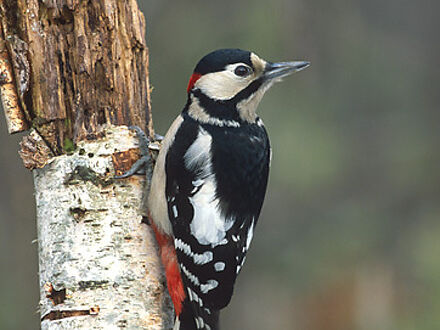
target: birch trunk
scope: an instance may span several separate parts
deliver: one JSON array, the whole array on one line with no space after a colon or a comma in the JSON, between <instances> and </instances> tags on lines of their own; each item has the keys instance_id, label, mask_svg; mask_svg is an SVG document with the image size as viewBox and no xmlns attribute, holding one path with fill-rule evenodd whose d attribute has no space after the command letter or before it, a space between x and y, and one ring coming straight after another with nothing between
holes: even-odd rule
<instances>
[{"instance_id":1,"label":"birch trunk","mask_svg":"<svg viewBox=\"0 0 440 330\"><path fill-rule=\"evenodd\" d=\"M138 156L136 137L124 125L136 125L144 128L149 136L153 136L148 75L148 50L145 40L145 20L135 0L0 0L0 94L9 132L14 133L31 128L31 133L22 140L20 153L27 168L33 170L36 200L39 250L41 328L46 329L169 329L172 325L172 305L168 295L153 236L149 227L142 223L142 199L144 180L141 176L116 181L112 179L115 174L128 169Z\"/></svg>"},{"instance_id":2,"label":"birch trunk","mask_svg":"<svg viewBox=\"0 0 440 330\"><path fill-rule=\"evenodd\" d=\"M147 225L142 223L142 211L140 203L143 192L144 178L138 175L125 180L114 181L112 156L115 151L124 151L137 146L136 140L126 128L121 126L107 129L103 138L96 141L79 143L73 155L65 155L53 158L44 168L34 170L36 197L39 252L40 282L42 329L168 329L172 327L171 304L167 296L165 280L162 274L153 234Z\"/></svg>"}]
</instances>

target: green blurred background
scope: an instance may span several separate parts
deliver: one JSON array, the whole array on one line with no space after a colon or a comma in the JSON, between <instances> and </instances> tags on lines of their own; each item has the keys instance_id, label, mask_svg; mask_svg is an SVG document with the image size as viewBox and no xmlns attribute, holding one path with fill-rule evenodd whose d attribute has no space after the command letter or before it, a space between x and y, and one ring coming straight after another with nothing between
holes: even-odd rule
<instances>
[{"instance_id":1,"label":"green blurred background","mask_svg":"<svg viewBox=\"0 0 440 330\"><path fill-rule=\"evenodd\" d=\"M262 101L260 111L270 134L273 147L273 158L268 195L246 264L239 278L233 300L222 316L223 329L297 329L301 330L440 329L440 128L440 39L440 1L376 0L311 0L201 1L153 0L139 2L147 18L147 37L150 50L150 79L153 86L153 109L156 130L163 134L185 103L187 81L196 63L203 55L217 48L236 47L252 50L270 61L302 59L312 61L311 67L275 86ZM20 136L7 136L5 122L1 117L0 129L0 329L37 329L39 325L36 245L31 243L36 237L31 173L24 169L17 153Z\"/></svg>"}]
</instances>

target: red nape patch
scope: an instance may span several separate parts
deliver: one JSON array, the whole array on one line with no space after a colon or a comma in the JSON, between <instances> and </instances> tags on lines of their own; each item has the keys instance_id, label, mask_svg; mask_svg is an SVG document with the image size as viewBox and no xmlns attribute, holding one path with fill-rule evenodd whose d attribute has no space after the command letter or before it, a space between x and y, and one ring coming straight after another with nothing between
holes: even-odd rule
<instances>
[{"instance_id":1,"label":"red nape patch","mask_svg":"<svg viewBox=\"0 0 440 330\"><path fill-rule=\"evenodd\" d=\"M194 85L196 82L202 75L198 73L193 73L190 79L188 85L187 90L188 94L194 86Z\"/></svg>"},{"instance_id":2,"label":"red nape patch","mask_svg":"<svg viewBox=\"0 0 440 330\"><path fill-rule=\"evenodd\" d=\"M178 266L176 253L172 236L167 235L157 228L153 221L150 221L151 225L156 237L156 239L160 248L160 254L163 265L165 270L167 282L168 290L174 306L176 316L180 315L183 307L182 303L186 296L184 290L179 267Z\"/></svg>"}]
</instances>

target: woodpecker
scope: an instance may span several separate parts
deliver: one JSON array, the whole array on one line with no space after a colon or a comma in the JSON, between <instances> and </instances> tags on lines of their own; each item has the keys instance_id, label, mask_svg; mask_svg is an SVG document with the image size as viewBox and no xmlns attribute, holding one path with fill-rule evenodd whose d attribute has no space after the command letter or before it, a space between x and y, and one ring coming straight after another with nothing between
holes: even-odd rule
<instances>
[{"instance_id":1,"label":"woodpecker","mask_svg":"<svg viewBox=\"0 0 440 330\"><path fill-rule=\"evenodd\" d=\"M186 104L165 135L153 172L150 191L147 203L150 221L160 248L161 259L165 269L168 289L175 309L175 330L219 329L219 311L228 305L231 299L236 279L244 263L258 220L266 192L271 154L269 139L263 123L256 113L256 109L264 94L273 84L282 78L309 66L308 62L303 61L272 63L264 60L252 52L238 49L221 49L210 53L199 61L188 83Z\"/></svg>"}]
</instances>

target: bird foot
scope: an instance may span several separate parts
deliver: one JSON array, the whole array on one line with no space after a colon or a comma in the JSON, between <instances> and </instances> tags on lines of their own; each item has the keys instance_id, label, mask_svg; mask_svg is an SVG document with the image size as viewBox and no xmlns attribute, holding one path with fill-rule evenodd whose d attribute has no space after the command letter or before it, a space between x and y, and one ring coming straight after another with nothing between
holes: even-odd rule
<instances>
[{"instance_id":1,"label":"bird foot","mask_svg":"<svg viewBox=\"0 0 440 330\"><path fill-rule=\"evenodd\" d=\"M150 149L155 150L159 150L159 145L153 142L147 137L145 133L140 127L136 126L129 126L128 128L135 131L139 142L139 147L141 155L140 159L136 161L128 171L118 176L113 177L116 179L120 179L129 177L136 174L145 174L149 182L151 181L152 173L152 159L150 153ZM155 133L155 141L162 141L163 137Z\"/></svg>"}]
</instances>

